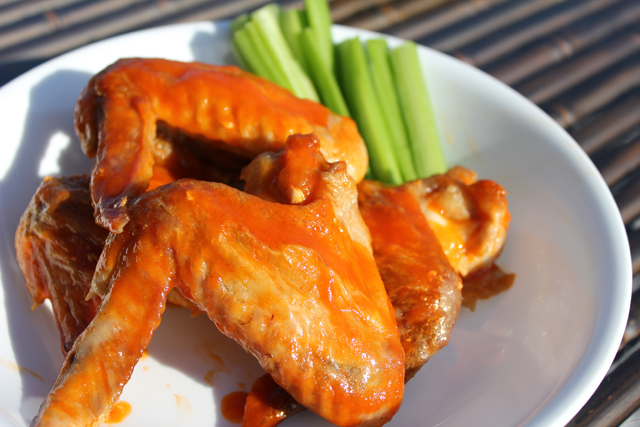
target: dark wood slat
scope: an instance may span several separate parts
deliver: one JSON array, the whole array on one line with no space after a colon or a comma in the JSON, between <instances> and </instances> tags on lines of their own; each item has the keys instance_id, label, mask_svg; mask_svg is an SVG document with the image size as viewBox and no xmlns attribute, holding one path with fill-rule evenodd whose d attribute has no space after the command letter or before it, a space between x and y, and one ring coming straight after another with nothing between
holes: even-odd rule
<instances>
[{"instance_id":1,"label":"dark wood slat","mask_svg":"<svg viewBox=\"0 0 640 427\"><path fill-rule=\"evenodd\" d=\"M507 84L512 85L532 76L540 77L537 73L554 64L560 63L588 47L609 37L624 27L640 20L640 3L636 0L629 0L621 3L579 21L527 47L516 55L512 55L503 60L485 67L486 71Z\"/></svg>"},{"instance_id":2,"label":"dark wood slat","mask_svg":"<svg viewBox=\"0 0 640 427\"><path fill-rule=\"evenodd\" d=\"M576 0L562 3L520 21L516 24L457 50L453 55L476 66L483 66L502 57L543 36L553 33L579 19L601 11L607 7L618 2L620 0Z\"/></svg>"},{"instance_id":3,"label":"dark wood slat","mask_svg":"<svg viewBox=\"0 0 640 427\"><path fill-rule=\"evenodd\" d=\"M74 3L78 3L83 0L22 0L24 1L14 2L0 8L0 26L4 26L24 19L29 17Z\"/></svg>"},{"instance_id":4,"label":"dark wood slat","mask_svg":"<svg viewBox=\"0 0 640 427\"><path fill-rule=\"evenodd\" d=\"M0 0L0 6L4 6L15 3L20 1L22 0Z\"/></svg>"},{"instance_id":5,"label":"dark wood slat","mask_svg":"<svg viewBox=\"0 0 640 427\"><path fill-rule=\"evenodd\" d=\"M471 19L466 20L434 34L418 39L420 43L445 52L452 52L465 46L479 39L516 23L553 5L548 0L514 0L497 6Z\"/></svg>"},{"instance_id":6,"label":"dark wood slat","mask_svg":"<svg viewBox=\"0 0 640 427\"><path fill-rule=\"evenodd\" d=\"M623 348L640 336L640 295L636 292L634 292L631 303L629 317L623 338L622 342L620 347Z\"/></svg>"},{"instance_id":7,"label":"dark wood slat","mask_svg":"<svg viewBox=\"0 0 640 427\"><path fill-rule=\"evenodd\" d=\"M619 208L624 223L629 223L640 215L640 170L636 169L632 173L627 175L625 179L621 180L612 187L612 191Z\"/></svg>"},{"instance_id":8,"label":"dark wood slat","mask_svg":"<svg viewBox=\"0 0 640 427\"><path fill-rule=\"evenodd\" d=\"M634 288L640 288L640 275L638 274L640 271L640 230L635 230L629 233L632 258L632 265L635 276L634 279ZM638 320L639 314L635 314L636 318L636 323L640 322L640 320ZM638 293L638 289L634 289L634 293ZM635 300L639 299L637 295Z\"/></svg>"},{"instance_id":9,"label":"dark wood slat","mask_svg":"<svg viewBox=\"0 0 640 427\"><path fill-rule=\"evenodd\" d=\"M13 26L5 30L0 30L0 49L8 48L48 34L52 34L75 25L81 24L108 14L129 8L133 5L144 2L149 0L104 0L95 2L85 2L74 8L69 8L59 11L52 10L22 24L23 25Z\"/></svg>"},{"instance_id":10,"label":"dark wood slat","mask_svg":"<svg viewBox=\"0 0 640 427\"><path fill-rule=\"evenodd\" d=\"M640 81L640 55L635 55L628 60L611 66L607 71L564 95L545 109L549 115L565 128L571 126L584 117L602 108L615 99L634 88Z\"/></svg>"},{"instance_id":11,"label":"dark wood slat","mask_svg":"<svg viewBox=\"0 0 640 427\"><path fill-rule=\"evenodd\" d=\"M618 147L598 165L600 171L607 184L610 186L618 182L625 176L640 166L640 138L637 138L632 141L622 146Z\"/></svg>"},{"instance_id":12,"label":"dark wood slat","mask_svg":"<svg viewBox=\"0 0 640 427\"><path fill-rule=\"evenodd\" d=\"M251 3L236 1L214 2L209 1L180 13L174 14L153 22L150 26L164 25L189 22L212 20L222 20L229 19L243 13L249 12L269 2L268 0L255 0ZM278 0L277 2L284 8L295 7L303 7L303 0Z\"/></svg>"},{"instance_id":13,"label":"dark wood slat","mask_svg":"<svg viewBox=\"0 0 640 427\"><path fill-rule=\"evenodd\" d=\"M483 1L471 0L460 0L441 7L427 14L418 15L410 18L403 22L382 30L386 33L394 36L413 40L426 37L428 35L479 14L499 4L503 3L508 0L487 0Z\"/></svg>"},{"instance_id":14,"label":"dark wood slat","mask_svg":"<svg viewBox=\"0 0 640 427\"><path fill-rule=\"evenodd\" d=\"M452 0L396 0L396 1L384 3L366 11L366 12L350 17L339 22L343 24L373 31L380 31L392 25L402 22L411 17L434 9L442 5L447 3Z\"/></svg>"},{"instance_id":15,"label":"dark wood slat","mask_svg":"<svg viewBox=\"0 0 640 427\"><path fill-rule=\"evenodd\" d=\"M108 15L96 20L86 22L81 25L59 31L52 35L34 40L11 48L0 51L0 62L14 62L48 58L85 44L124 32L151 26L159 22L171 22L171 16L182 14L190 9L207 4L210 0L183 1L147 2ZM267 0L224 0L216 2L213 8L223 10L226 16L231 16L267 3Z\"/></svg>"},{"instance_id":16,"label":"dark wood slat","mask_svg":"<svg viewBox=\"0 0 640 427\"><path fill-rule=\"evenodd\" d=\"M640 51L640 28L636 27L624 32L619 36L609 39L601 45L585 53L563 63L557 67L542 73L525 82L513 87L535 103L544 103L590 78L617 62Z\"/></svg>"},{"instance_id":17,"label":"dark wood slat","mask_svg":"<svg viewBox=\"0 0 640 427\"><path fill-rule=\"evenodd\" d=\"M344 22L346 19L371 8L389 3L393 0L335 0L330 3L331 15L334 22Z\"/></svg>"},{"instance_id":18,"label":"dark wood slat","mask_svg":"<svg viewBox=\"0 0 640 427\"><path fill-rule=\"evenodd\" d=\"M640 123L640 93L634 91L617 102L600 111L597 116L571 134L574 138L588 154L593 154L607 145L612 143L614 140Z\"/></svg>"}]
</instances>

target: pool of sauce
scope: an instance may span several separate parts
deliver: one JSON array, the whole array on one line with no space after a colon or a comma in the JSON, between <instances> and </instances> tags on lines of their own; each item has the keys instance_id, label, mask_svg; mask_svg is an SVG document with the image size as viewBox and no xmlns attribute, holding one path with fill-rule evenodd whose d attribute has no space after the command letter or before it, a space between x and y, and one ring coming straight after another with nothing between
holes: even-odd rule
<instances>
[{"instance_id":1,"label":"pool of sauce","mask_svg":"<svg viewBox=\"0 0 640 427\"><path fill-rule=\"evenodd\" d=\"M241 424L244 416L244 408L248 394L246 391L235 391L224 396L221 402L221 412L225 419L232 423Z\"/></svg>"}]
</instances>

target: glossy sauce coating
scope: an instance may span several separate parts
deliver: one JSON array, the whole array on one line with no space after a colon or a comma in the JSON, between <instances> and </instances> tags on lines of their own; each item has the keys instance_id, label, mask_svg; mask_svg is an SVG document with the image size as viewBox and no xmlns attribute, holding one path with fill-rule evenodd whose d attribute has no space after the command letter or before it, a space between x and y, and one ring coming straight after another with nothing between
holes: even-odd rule
<instances>
[{"instance_id":1,"label":"glossy sauce coating","mask_svg":"<svg viewBox=\"0 0 640 427\"><path fill-rule=\"evenodd\" d=\"M175 286L213 320L222 332L233 338L258 359L265 370L300 403L337 425L381 425L390 419L401 403L404 379L404 358L390 304L369 249L353 239L345 224L366 228L354 213L336 211L350 205L334 195L344 193L355 203L355 188L342 163L327 166L317 162L317 187L309 188L308 197L296 206L269 202L220 184L181 180L141 196L131 204L131 221L121 234L110 234L91 288L103 301L98 315L76 341L50 394L47 396L34 425L68 425L71 421L91 426L105 418L159 323L167 293ZM295 137L287 150L317 150L317 143L310 137ZM274 160L273 167L286 169L286 161Z\"/></svg>"},{"instance_id":2,"label":"glossy sauce coating","mask_svg":"<svg viewBox=\"0 0 640 427\"><path fill-rule=\"evenodd\" d=\"M47 299L51 300L54 316L59 329L63 354L68 352L76 339L84 330L97 313L100 299L96 297L86 299L94 271L108 232L93 222L93 211L90 200L88 176L74 176L61 178L45 178L21 218L15 237L17 260L24 277L35 306Z\"/></svg>"},{"instance_id":3,"label":"glossy sauce coating","mask_svg":"<svg viewBox=\"0 0 640 427\"><path fill-rule=\"evenodd\" d=\"M419 199L421 207L430 226L434 232L452 266L463 278L473 272L490 267L499 256L504 246L511 215L508 210L507 193L504 188L494 181L488 180L478 180L475 173L465 168L457 166L446 173L413 182L413 189Z\"/></svg>"},{"instance_id":4,"label":"glossy sauce coating","mask_svg":"<svg viewBox=\"0 0 640 427\"><path fill-rule=\"evenodd\" d=\"M478 300L490 298L509 289L513 284L515 280L515 274L511 273L506 273L495 264L491 264L490 266L473 272L464 278L462 305L473 311Z\"/></svg>"},{"instance_id":5,"label":"glossy sauce coating","mask_svg":"<svg viewBox=\"0 0 640 427\"><path fill-rule=\"evenodd\" d=\"M288 136L295 133L315 133L320 140L322 155L330 162L342 160L347 162L349 172L356 181L361 180L366 171L368 160L366 149L352 119L336 115L320 104L296 98L287 90L232 66L217 66L198 63L184 63L159 59L121 59L92 78L81 94L76 107L76 130L86 154L95 158L91 189L98 223L114 232L120 232L128 219L125 207L130 199L148 189L154 161L154 141L159 123L220 152L225 151L250 160L262 152L279 150L283 147Z\"/></svg>"},{"instance_id":6,"label":"glossy sauce coating","mask_svg":"<svg viewBox=\"0 0 640 427\"><path fill-rule=\"evenodd\" d=\"M446 345L460 310L462 282L443 252L439 242L426 221L411 183L396 187L385 186L377 182L364 180L359 186L359 204L361 213L371 233L374 257L395 312L397 325L405 353L406 380L410 379L430 357Z\"/></svg>"},{"instance_id":7,"label":"glossy sauce coating","mask_svg":"<svg viewBox=\"0 0 640 427\"><path fill-rule=\"evenodd\" d=\"M246 391L235 391L224 396L221 401L221 411L224 418L228 421L235 424L240 424L242 421L244 413L244 408L248 394Z\"/></svg>"},{"instance_id":8,"label":"glossy sauce coating","mask_svg":"<svg viewBox=\"0 0 640 427\"><path fill-rule=\"evenodd\" d=\"M105 422L109 424L115 424L123 422L131 413L132 407L128 402L120 400L114 406Z\"/></svg>"},{"instance_id":9,"label":"glossy sauce coating","mask_svg":"<svg viewBox=\"0 0 640 427\"><path fill-rule=\"evenodd\" d=\"M284 389L274 382L270 375L266 374L256 380L252 386L251 390L247 397L243 411L242 425L246 427L271 427L277 425L283 420L304 410L304 407L292 398Z\"/></svg>"},{"instance_id":10,"label":"glossy sauce coating","mask_svg":"<svg viewBox=\"0 0 640 427\"><path fill-rule=\"evenodd\" d=\"M393 187L366 180L359 184L359 205L363 218L370 229L374 256L393 306L402 344L405 351L406 380L410 379L430 357L446 345L460 308L462 287L462 304L473 309L477 299L489 297L510 288L514 276L503 273L493 262L501 252L509 222L505 190L493 181L478 181L474 171L456 166L447 173ZM242 427L254 427L255 420L263 419L262 427L272 427L298 412L290 409L296 400L278 395L276 386L273 392L279 399L263 399L269 393L259 388L250 392L245 409L246 416ZM463 287L459 274L465 274Z\"/></svg>"},{"instance_id":11,"label":"glossy sauce coating","mask_svg":"<svg viewBox=\"0 0 640 427\"><path fill-rule=\"evenodd\" d=\"M15 234L16 257L35 306L47 299L51 300L54 316L59 329L62 351L66 355L79 335L83 332L96 315L101 299L96 295L87 299L95 269L109 232L94 222L89 187L90 179L86 174L68 177L47 177L42 182L22 216ZM198 310L176 290L169 293L168 302L188 308L195 314Z\"/></svg>"}]
</instances>

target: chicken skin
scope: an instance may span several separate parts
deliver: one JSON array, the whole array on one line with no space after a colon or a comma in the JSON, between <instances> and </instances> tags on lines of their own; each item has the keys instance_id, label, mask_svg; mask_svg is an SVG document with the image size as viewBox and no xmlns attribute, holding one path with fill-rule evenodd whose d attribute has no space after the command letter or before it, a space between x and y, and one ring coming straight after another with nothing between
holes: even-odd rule
<instances>
[{"instance_id":1,"label":"chicken skin","mask_svg":"<svg viewBox=\"0 0 640 427\"><path fill-rule=\"evenodd\" d=\"M109 235L92 283L90 296L97 295L103 301L96 316L74 344L49 395L43 403L33 426L95 425L104 420L158 326L168 293L174 288L211 318L221 331L237 341L260 362L265 371L297 401L338 426L381 425L390 420L402 401L404 378L404 357L391 307L371 253L368 231L358 212L356 188L343 162L327 163L321 155L318 141L313 136L292 136L280 155L263 155L246 169L247 186L266 198L262 199L221 184L182 179L132 199L129 208L130 221L121 233Z\"/></svg>"},{"instance_id":2,"label":"chicken skin","mask_svg":"<svg viewBox=\"0 0 640 427\"><path fill-rule=\"evenodd\" d=\"M489 297L509 288L513 282L513 275L503 273L494 263L504 245L510 217L504 189L496 183L488 180L478 181L475 173L465 168L456 167L445 174L417 180L395 187L364 179L358 186L358 198L361 214L370 231L374 256L393 307L402 345L405 352L405 381L409 380L430 358L446 345L457 317L464 294L464 305L473 308L477 299ZM243 427L273 427L302 409L291 396L287 399L285 390L261 377L252 388L247 399Z\"/></svg>"},{"instance_id":3,"label":"chicken skin","mask_svg":"<svg viewBox=\"0 0 640 427\"><path fill-rule=\"evenodd\" d=\"M371 232L374 257L394 309L398 329L405 354L406 381L413 377L429 358L446 345L457 318L461 302L462 280L449 263L435 235L427 223L411 184L391 188L375 181L363 181L359 186L359 207L364 220Z\"/></svg>"},{"instance_id":4,"label":"chicken skin","mask_svg":"<svg viewBox=\"0 0 640 427\"><path fill-rule=\"evenodd\" d=\"M63 354L68 352L77 338L85 329L97 313L100 301L98 297L86 298L95 269L109 231L95 224L90 200L88 175L61 178L45 178L22 217L15 235L15 244L18 262L35 306L50 298L60 334Z\"/></svg>"},{"instance_id":5,"label":"chicken skin","mask_svg":"<svg viewBox=\"0 0 640 427\"><path fill-rule=\"evenodd\" d=\"M510 220L505 189L496 182L488 180L478 180L474 171L458 166L451 169L447 173L416 181L410 184L421 206L423 212L431 228L436 235L449 261L456 271L464 278L475 272L490 267L499 256L504 246Z\"/></svg>"},{"instance_id":6,"label":"chicken skin","mask_svg":"<svg viewBox=\"0 0 640 427\"><path fill-rule=\"evenodd\" d=\"M84 175L58 178L48 177L44 179L21 218L15 237L16 257L35 306L47 299L51 301L54 315L60 334L62 353L66 355L79 335L83 332L96 315L101 299L96 295L87 299L95 269L109 232L94 222L89 187L89 177ZM194 315L199 311L175 289L168 296L168 302L190 309Z\"/></svg>"},{"instance_id":7,"label":"chicken skin","mask_svg":"<svg viewBox=\"0 0 640 427\"><path fill-rule=\"evenodd\" d=\"M84 151L90 157L95 158L91 185L96 221L113 232L121 232L128 219L126 208L128 201L146 190L153 175L153 165L158 157L155 140L160 129L165 134L189 139L197 146L198 154L207 156L218 165L232 163L243 166L260 153L279 150L284 147L287 137L295 133L315 133L320 141L320 152L330 162L345 161L350 175L358 182L364 177L369 161L364 143L352 119L337 115L318 103L296 98L288 91L272 83L232 66L218 66L199 63L184 63L159 59L121 59L92 78L81 94L76 107L75 127ZM173 174L170 180L198 176Z\"/></svg>"}]
</instances>

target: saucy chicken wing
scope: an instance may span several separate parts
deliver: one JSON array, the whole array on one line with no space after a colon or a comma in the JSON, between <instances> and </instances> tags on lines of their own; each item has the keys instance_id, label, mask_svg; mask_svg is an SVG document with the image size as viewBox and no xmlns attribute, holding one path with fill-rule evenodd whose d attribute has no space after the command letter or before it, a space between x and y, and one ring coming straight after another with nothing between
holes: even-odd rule
<instances>
[{"instance_id":1,"label":"saucy chicken wing","mask_svg":"<svg viewBox=\"0 0 640 427\"><path fill-rule=\"evenodd\" d=\"M387 292L393 306L400 338L405 354L405 381L410 380L428 359L446 345L457 318L461 302L462 281L447 259L434 233L429 226L421 209L411 184L391 188L375 181L364 181L358 186L360 211L371 233L374 257Z\"/></svg>"},{"instance_id":2,"label":"saucy chicken wing","mask_svg":"<svg viewBox=\"0 0 640 427\"><path fill-rule=\"evenodd\" d=\"M94 222L89 187L89 177L85 175L56 178L47 176L41 184L21 218L15 237L16 257L35 306L47 299L51 300L54 317L58 326L63 354L67 354L75 341L96 315L101 299L96 295L87 299L95 269L109 232ZM176 291L169 292L168 302L190 309L194 315L198 312L197 308Z\"/></svg>"},{"instance_id":3,"label":"saucy chicken wing","mask_svg":"<svg viewBox=\"0 0 640 427\"><path fill-rule=\"evenodd\" d=\"M312 101L298 99L285 89L233 66L218 66L199 63L184 63L159 59L121 59L92 78L81 94L76 107L75 127L85 153L95 159L91 187L96 219L99 224L113 232L121 232L128 219L126 205L130 199L144 192L149 186L154 162L157 157L155 139L160 128L166 135L178 135L196 142L199 154L213 158L225 156L218 164L235 163L243 166L260 153L279 150L284 146L288 135L314 133L319 137L321 154L330 162L346 161L349 174L358 182L363 178L369 162L364 143L351 119L333 113L325 107ZM171 180L193 176L174 174Z\"/></svg>"},{"instance_id":4,"label":"saucy chicken wing","mask_svg":"<svg viewBox=\"0 0 640 427\"><path fill-rule=\"evenodd\" d=\"M472 308L477 298L487 298L510 287L514 276L505 274L493 263L500 253L504 244L509 221L508 206L504 189L493 181L477 181L476 173L461 167L455 167L447 173L393 187L366 180L358 185L358 197L361 214L371 233L374 258L393 306L400 337L405 353L405 381L409 380L431 357L447 344L460 308L462 294L466 305ZM286 392L280 387L260 378L247 397L243 427L272 427L301 410L292 397L286 398ZM464 287L460 276L464 274Z\"/></svg>"},{"instance_id":5,"label":"saucy chicken wing","mask_svg":"<svg viewBox=\"0 0 640 427\"><path fill-rule=\"evenodd\" d=\"M458 166L451 169L447 173L416 181L409 184L419 201L423 212L431 228L434 232L452 266L463 278L474 272L490 267L500 254L504 245L510 220L506 192L502 186L492 180L478 180L474 171Z\"/></svg>"},{"instance_id":6,"label":"saucy chicken wing","mask_svg":"<svg viewBox=\"0 0 640 427\"><path fill-rule=\"evenodd\" d=\"M108 231L94 223L89 189L89 176L75 176L60 178L45 178L21 218L15 237L17 259L35 306L50 298L61 338L63 354L67 353L77 338L96 315L100 301L98 297L86 299L97 262L104 246Z\"/></svg>"},{"instance_id":7,"label":"saucy chicken wing","mask_svg":"<svg viewBox=\"0 0 640 427\"><path fill-rule=\"evenodd\" d=\"M219 183L181 180L144 194L129 202L130 221L121 233L109 235L91 286L91 296L97 295L103 301L96 316L74 344L49 395L43 403L33 426L97 425L108 414L160 321L168 293L174 288L211 318L221 331L237 341L260 362L265 371L297 401L338 426L381 425L390 420L402 401L404 378L404 357L390 303L371 253L368 231L358 212L356 188L343 162L328 164L322 157L317 140L311 136L292 136L281 155L263 155L246 169L247 186L273 201L265 200Z\"/></svg>"}]
</instances>

